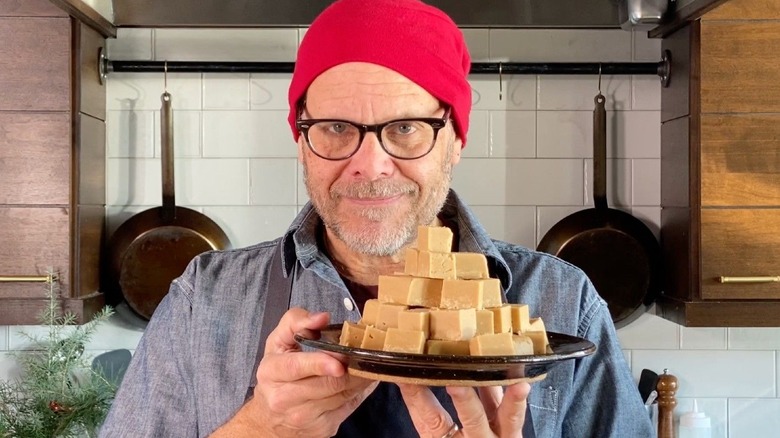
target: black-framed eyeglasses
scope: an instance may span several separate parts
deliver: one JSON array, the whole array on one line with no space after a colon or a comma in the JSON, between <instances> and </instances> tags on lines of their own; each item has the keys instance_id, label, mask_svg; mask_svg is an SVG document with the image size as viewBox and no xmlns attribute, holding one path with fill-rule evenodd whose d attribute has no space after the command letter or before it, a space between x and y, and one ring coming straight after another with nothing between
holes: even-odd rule
<instances>
[{"instance_id":1,"label":"black-framed eyeglasses","mask_svg":"<svg viewBox=\"0 0 780 438\"><path fill-rule=\"evenodd\" d=\"M442 118L410 118L394 120L379 124L371 125L366 125L339 119L296 119L296 127L302 133L309 148L316 155L327 160L343 160L351 157L357 152L362 144L367 132L373 132L377 137L381 146L387 154L397 159L408 160L418 159L428 154L435 145L439 130L445 127L450 116L451 109L447 108Z\"/></svg>"}]
</instances>

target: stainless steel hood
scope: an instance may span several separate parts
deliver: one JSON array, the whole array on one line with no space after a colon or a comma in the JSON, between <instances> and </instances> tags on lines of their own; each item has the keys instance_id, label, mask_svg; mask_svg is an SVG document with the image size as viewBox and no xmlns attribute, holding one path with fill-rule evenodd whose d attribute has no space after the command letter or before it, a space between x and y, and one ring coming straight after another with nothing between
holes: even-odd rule
<instances>
[{"instance_id":1,"label":"stainless steel hood","mask_svg":"<svg viewBox=\"0 0 780 438\"><path fill-rule=\"evenodd\" d=\"M114 24L118 27L292 27L307 26L333 0L113 0ZM552 28L620 28L621 24L618 3L626 0L424 0L446 11L460 27Z\"/></svg>"}]
</instances>

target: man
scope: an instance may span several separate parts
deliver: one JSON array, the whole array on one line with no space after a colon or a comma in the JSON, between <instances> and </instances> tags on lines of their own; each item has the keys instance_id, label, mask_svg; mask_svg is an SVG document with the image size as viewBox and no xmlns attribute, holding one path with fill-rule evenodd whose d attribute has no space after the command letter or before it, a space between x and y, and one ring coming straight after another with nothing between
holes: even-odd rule
<instances>
[{"instance_id":1,"label":"man","mask_svg":"<svg viewBox=\"0 0 780 438\"><path fill-rule=\"evenodd\" d=\"M470 60L461 32L444 13L416 0L339 0L321 13L302 41L289 93L291 123L311 200L281 239L231 251L206 253L196 258L177 280L151 320L100 435L105 436L264 436L436 437L637 437L652 436L651 425L618 345L606 305L580 270L551 256L490 239L466 205L449 188L453 167L458 163L467 138L471 93L467 78ZM378 276L403 271L403 249L415 240L417 225L448 225L455 232L455 250L485 253L493 276L500 278L508 301L528 303L533 314L541 316L550 330L588 338L599 346L592 357L560 363L538 384L519 383L505 388L437 388L379 383L350 376L338 357L315 351L300 351L292 336L297 332L315 331L330 323L359 319L364 301L375 296ZM264 301L285 292L270 280L281 272L294 278L288 310L262 346L258 345L260 327L272 319L273 308ZM265 353L258 365L258 346Z\"/></svg>"}]
</instances>

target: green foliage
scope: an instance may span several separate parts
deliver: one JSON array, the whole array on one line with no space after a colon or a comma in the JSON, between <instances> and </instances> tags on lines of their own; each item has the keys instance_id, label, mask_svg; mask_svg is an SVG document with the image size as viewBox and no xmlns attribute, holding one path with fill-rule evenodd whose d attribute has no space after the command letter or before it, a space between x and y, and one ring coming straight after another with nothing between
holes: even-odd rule
<instances>
[{"instance_id":1,"label":"green foliage","mask_svg":"<svg viewBox=\"0 0 780 438\"><path fill-rule=\"evenodd\" d=\"M18 362L22 371L22 379L12 382L0 381L0 438L39 438L95 436L109 409L117 387L105 378L101 372L92 370L88 361L83 355L84 347L100 324L108 319L112 312L109 308L104 308L92 321L80 326L75 325L75 315L61 312L61 304L56 285L53 281L49 288L49 304L41 316L42 324L48 326L47 336L40 337L22 333L32 344L31 349L12 353Z\"/></svg>"}]
</instances>

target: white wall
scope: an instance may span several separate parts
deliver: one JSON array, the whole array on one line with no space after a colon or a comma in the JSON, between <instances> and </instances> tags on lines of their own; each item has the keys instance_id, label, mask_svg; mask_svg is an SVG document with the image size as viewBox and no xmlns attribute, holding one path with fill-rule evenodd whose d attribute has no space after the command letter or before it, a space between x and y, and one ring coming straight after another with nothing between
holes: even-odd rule
<instances>
[{"instance_id":1,"label":"white wall","mask_svg":"<svg viewBox=\"0 0 780 438\"><path fill-rule=\"evenodd\" d=\"M112 0L81 0L88 5L102 16L108 20L109 22L113 22L113 4Z\"/></svg>"},{"instance_id":2,"label":"white wall","mask_svg":"<svg viewBox=\"0 0 780 438\"><path fill-rule=\"evenodd\" d=\"M597 82L596 76L503 76L503 100L499 100L498 76L475 75L470 79L474 90L474 111L465 158L455 171L454 187L472 205L493 236L532 247L556 221L570 213L591 205L591 113ZM209 215L224 228L237 247L279 236L307 199L287 122L286 90L290 75L268 74L170 74L167 82L174 101L177 201ZM690 408L694 397L714 420L714 438L775 437L780 421L778 350L780 346L780 329L685 329L649 313L618 332L636 379L644 367L660 372L666 367L679 378L678 413ZM109 234L132 213L160 204L159 96L163 90L163 74L114 74L108 79L108 116L107 209ZM657 231L660 215L660 86L657 77L604 77L602 87L608 101L609 204L633 213ZM470 30L465 31L475 61L657 61L660 57L660 42L619 30ZM185 30L120 29L118 40L110 42L111 59L293 61L302 29ZM92 353L115 348L134 348L142 332L122 316L115 316L89 346ZM0 327L0 377L12 376L17 370L2 351L22 349L26 342L17 335L19 327Z\"/></svg>"}]
</instances>

